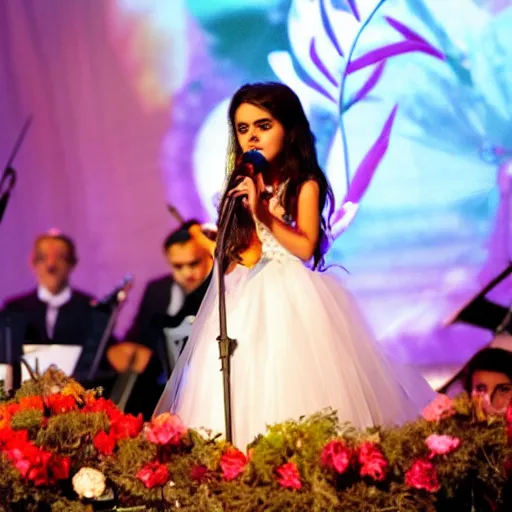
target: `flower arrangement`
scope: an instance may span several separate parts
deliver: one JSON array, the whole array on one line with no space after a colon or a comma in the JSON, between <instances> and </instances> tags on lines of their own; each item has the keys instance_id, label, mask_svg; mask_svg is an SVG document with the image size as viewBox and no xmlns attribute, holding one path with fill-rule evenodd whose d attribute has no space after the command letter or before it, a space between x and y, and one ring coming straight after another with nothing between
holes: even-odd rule
<instances>
[{"instance_id":1,"label":"flower arrangement","mask_svg":"<svg viewBox=\"0 0 512 512\"><path fill-rule=\"evenodd\" d=\"M361 432L346 424L340 425L333 411L324 411L309 417L270 426L265 435L258 436L244 452L208 432L188 429L176 415L165 413L144 424L142 418L123 413L96 390L86 390L70 379L64 378L58 386L44 384L53 377L49 372L37 381L24 384L15 397L0 403L0 504L3 510L53 511L108 510L256 511L261 510L329 511L342 510L375 512L425 510L509 510L508 484L512 463L512 408L503 416L486 417L477 403L464 394L454 400L441 395L424 411L422 418L396 428L375 427Z\"/></svg>"}]
</instances>

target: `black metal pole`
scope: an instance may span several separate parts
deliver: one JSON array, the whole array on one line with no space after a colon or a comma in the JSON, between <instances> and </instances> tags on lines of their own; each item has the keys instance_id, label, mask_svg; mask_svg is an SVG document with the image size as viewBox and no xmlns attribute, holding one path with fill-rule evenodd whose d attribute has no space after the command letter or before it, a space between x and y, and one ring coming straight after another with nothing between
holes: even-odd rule
<instances>
[{"instance_id":1,"label":"black metal pole","mask_svg":"<svg viewBox=\"0 0 512 512\"><path fill-rule=\"evenodd\" d=\"M93 361L88 371L86 378L87 381L91 381L95 378L100 364L105 352L105 349L111 336L113 330L115 326L120 309L120 302L116 302L112 307L107 324L101 338Z\"/></svg>"},{"instance_id":2,"label":"black metal pole","mask_svg":"<svg viewBox=\"0 0 512 512\"><path fill-rule=\"evenodd\" d=\"M219 343L219 351L221 363L221 370L223 375L224 409L226 437L227 442L232 443L233 439L232 432L231 388L230 375L230 358L236 346L236 340L229 338L227 330L226 299L225 301L224 258L224 245L226 233L230 227L235 206L235 197L228 202L225 211L221 213L219 220L219 228L217 240L216 258L218 274L219 302L219 321L220 333L217 339Z\"/></svg>"},{"instance_id":3,"label":"black metal pole","mask_svg":"<svg viewBox=\"0 0 512 512\"><path fill-rule=\"evenodd\" d=\"M13 149L5 167L2 177L0 179L0 224L6 210L10 195L16 183L17 178L17 174L12 165L17 154L32 122L32 114L26 120L19 135L18 136Z\"/></svg>"}]
</instances>

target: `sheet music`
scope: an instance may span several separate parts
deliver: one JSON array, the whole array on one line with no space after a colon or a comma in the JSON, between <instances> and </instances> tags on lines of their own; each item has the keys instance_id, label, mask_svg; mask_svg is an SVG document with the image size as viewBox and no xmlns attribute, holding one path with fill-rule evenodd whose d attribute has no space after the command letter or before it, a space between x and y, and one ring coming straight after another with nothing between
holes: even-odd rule
<instances>
[{"instance_id":1,"label":"sheet music","mask_svg":"<svg viewBox=\"0 0 512 512\"><path fill-rule=\"evenodd\" d=\"M24 358L34 371L36 367L36 360L37 358L40 374L44 373L52 364L56 366L67 375L72 375L74 371L83 350L83 346L69 345L23 345ZM25 366L22 364L22 373L21 378L23 382L31 378Z\"/></svg>"},{"instance_id":2,"label":"sheet music","mask_svg":"<svg viewBox=\"0 0 512 512\"><path fill-rule=\"evenodd\" d=\"M163 330L166 338L167 349L167 353L169 360L169 365L172 372L178 358L181 353L191 331L193 322L196 316L191 315L186 317L185 317L181 324L174 328L167 328Z\"/></svg>"},{"instance_id":3,"label":"sheet music","mask_svg":"<svg viewBox=\"0 0 512 512\"><path fill-rule=\"evenodd\" d=\"M10 372L10 365L4 364L0 364L0 381L4 381L4 389L9 389L7 388L11 387L12 382L7 382L11 380L12 376L12 372Z\"/></svg>"}]
</instances>

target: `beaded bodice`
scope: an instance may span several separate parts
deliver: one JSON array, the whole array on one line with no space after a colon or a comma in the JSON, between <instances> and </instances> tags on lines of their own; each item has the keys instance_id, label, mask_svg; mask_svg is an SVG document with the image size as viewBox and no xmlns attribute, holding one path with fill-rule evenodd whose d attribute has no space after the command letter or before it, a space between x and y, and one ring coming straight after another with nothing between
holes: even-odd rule
<instances>
[{"instance_id":1,"label":"beaded bodice","mask_svg":"<svg viewBox=\"0 0 512 512\"><path fill-rule=\"evenodd\" d=\"M258 237L262 245L261 249L262 255L262 260L272 260L280 262L291 261L298 261L299 259L282 246L268 228L263 223L256 219L255 218L256 229ZM270 201L276 201L278 205L283 206L283 198L287 182L283 182L276 190L273 197Z\"/></svg>"}]
</instances>

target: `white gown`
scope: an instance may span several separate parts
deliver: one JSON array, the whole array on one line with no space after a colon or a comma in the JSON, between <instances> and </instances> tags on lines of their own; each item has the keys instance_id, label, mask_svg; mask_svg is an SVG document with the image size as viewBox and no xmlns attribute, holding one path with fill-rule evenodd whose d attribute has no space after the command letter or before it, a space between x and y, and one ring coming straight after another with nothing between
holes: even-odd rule
<instances>
[{"instance_id":1,"label":"white gown","mask_svg":"<svg viewBox=\"0 0 512 512\"><path fill-rule=\"evenodd\" d=\"M262 258L252 270L240 265L226 277L226 295L228 335L237 340L238 345L231 360L233 443L242 449L271 424L311 414L328 407L337 410L340 422L349 421L357 427L364 428L377 424L397 424L416 417L420 411L434 396L434 392L422 377L410 368L388 362L375 342L353 298L336 277L328 273L312 271L280 245L267 228L259 223L258 233L262 243ZM220 367L218 342L219 326L217 268L196 319L189 339L154 413L169 411L177 413L188 427L201 427L224 433L223 381Z\"/></svg>"}]
</instances>

